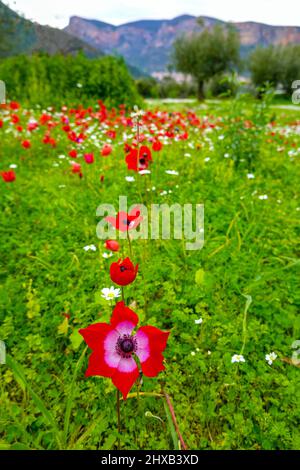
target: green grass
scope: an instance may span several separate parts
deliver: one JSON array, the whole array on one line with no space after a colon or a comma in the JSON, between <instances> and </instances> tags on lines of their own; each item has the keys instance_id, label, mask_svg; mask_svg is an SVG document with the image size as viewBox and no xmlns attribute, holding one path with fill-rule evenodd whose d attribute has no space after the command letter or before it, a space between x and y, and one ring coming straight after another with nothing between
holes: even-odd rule
<instances>
[{"instance_id":1,"label":"green grass","mask_svg":"<svg viewBox=\"0 0 300 470\"><path fill-rule=\"evenodd\" d=\"M104 244L96 238L96 208L102 203L118 204L118 195L127 195L130 204L148 200L158 203L205 203L205 245L201 251L185 251L181 240L133 241L134 258L141 266L136 282L125 290L128 303L135 301L141 323L172 331L166 352L166 371L156 379L145 379L141 391L160 392L162 383L172 399L181 433L190 449L300 449L299 416L300 388L299 369L291 363L293 341L300 339L299 294L299 156L300 140L296 128L289 125L299 118L298 111L276 110L275 135L271 136L258 116L258 104L242 103L221 102L209 104L207 109L195 106L199 116L209 115L211 123L222 117L223 127L208 132L190 130L189 141L174 142L155 155L151 176L142 177L140 184L141 199L136 185L125 181L125 176L130 174L125 165L122 145L115 145L114 154L104 160L97 155L95 165L83 165L84 179L70 173L69 162L57 158L73 146L63 137L55 150L41 143L42 131L37 131L32 138L32 149L25 151L13 134L0 129L1 170L6 170L10 164L17 164L17 180L10 185L0 181L1 212L0 337L7 344L8 364L0 366L0 449L111 449L117 445L116 392L109 379L84 377L89 353L78 339L77 330L97 320L108 321L111 310L100 294L101 289L112 285L109 275L110 260L103 259ZM121 449L172 449L177 446L173 428L168 426L170 419L160 398L142 397L138 402L134 397L121 404ZM239 111L259 122L256 129L243 132L234 119ZM242 351L247 362L232 365L231 356ZM264 355L273 351L279 356L271 367L267 363ZM97 244L97 252L84 252L83 246ZM165 170L178 170L179 176L166 175ZM233 158L223 158L229 147ZM172 105L167 109L174 110L186 106ZM202 326L194 323L199 317L203 318ZM246 177L250 171L256 176L253 180ZM162 190L173 191L164 196L159 195ZM129 253L124 241L121 249ZM98 177L103 174L105 178L102 184ZM259 199L259 195L267 195L268 199Z\"/></svg>"}]
</instances>

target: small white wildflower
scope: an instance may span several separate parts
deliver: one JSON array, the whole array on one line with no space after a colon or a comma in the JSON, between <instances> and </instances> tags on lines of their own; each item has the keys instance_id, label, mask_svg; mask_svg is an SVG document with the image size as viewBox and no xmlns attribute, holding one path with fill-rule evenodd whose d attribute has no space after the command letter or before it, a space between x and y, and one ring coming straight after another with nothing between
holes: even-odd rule
<instances>
[{"instance_id":1,"label":"small white wildflower","mask_svg":"<svg viewBox=\"0 0 300 470\"><path fill-rule=\"evenodd\" d=\"M86 252L90 251L94 251L94 253L97 249L95 245L88 245L83 248Z\"/></svg>"},{"instance_id":2,"label":"small white wildflower","mask_svg":"<svg viewBox=\"0 0 300 470\"><path fill-rule=\"evenodd\" d=\"M191 155L190 153L185 153L184 156L188 158L192 156Z\"/></svg>"},{"instance_id":3,"label":"small white wildflower","mask_svg":"<svg viewBox=\"0 0 300 470\"><path fill-rule=\"evenodd\" d=\"M217 138L220 140L224 140L225 136L224 138L224 135L221 135Z\"/></svg>"},{"instance_id":4,"label":"small white wildflower","mask_svg":"<svg viewBox=\"0 0 300 470\"><path fill-rule=\"evenodd\" d=\"M195 351L192 351L191 354L193 356L195 356L196 352L195 354Z\"/></svg>"},{"instance_id":5,"label":"small white wildflower","mask_svg":"<svg viewBox=\"0 0 300 470\"><path fill-rule=\"evenodd\" d=\"M149 170L142 170L138 172L140 173L138 174L142 175L151 174L151 171Z\"/></svg>"},{"instance_id":6,"label":"small white wildflower","mask_svg":"<svg viewBox=\"0 0 300 470\"><path fill-rule=\"evenodd\" d=\"M159 194L162 196L164 196L168 194L168 192L167 191L163 191Z\"/></svg>"},{"instance_id":7,"label":"small white wildflower","mask_svg":"<svg viewBox=\"0 0 300 470\"><path fill-rule=\"evenodd\" d=\"M173 170L166 170L166 171L165 173L169 175L171 175L178 176L179 174L177 171Z\"/></svg>"},{"instance_id":8,"label":"small white wildflower","mask_svg":"<svg viewBox=\"0 0 300 470\"><path fill-rule=\"evenodd\" d=\"M267 354L266 353L265 358L269 365L272 365L275 360L276 360L277 356L277 354L273 352L269 353L271 354Z\"/></svg>"},{"instance_id":9,"label":"small white wildflower","mask_svg":"<svg viewBox=\"0 0 300 470\"><path fill-rule=\"evenodd\" d=\"M203 160L206 162L210 161L210 157L207 157Z\"/></svg>"},{"instance_id":10,"label":"small white wildflower","mask_svg":"<svg viewBox=\"0 0 300 470\"><path fill-rule=\"evenodd\" d=\"M203 323L203 319L202 318L198 318L200 319L195 320L195 324L199 325Z\"/></svg>"},{"instance_id":11,"label":"small white wildflower","mask_svg":"<svg viewBox=\"0 0 300 470\"><path fill-rule=\"evenodd\" d=\"M106 253L108 252L104 252L102 255L103 258L106 259L107 259L113 256L113 253L112 252Z\"/></svg>"},{"instance_id":12,"label":"small white wildflower","mask_svg":"<svg viewBox=\"0 0 300 470\"><path fill-rule=\"evenodd\" d=\"M126 176L125 179L127 182L134 182L135 180L136 179L132 176Z\"/></svg>"},{"instance_id":13,"label":"small white wildflower","mask_svg":"<svg viewBox=\"0 0 300 470\"><path fill-rule=\"evenodd\" d=\"M234 363L245 362L244 356L242 355L234 354L236 355L233 355L231 359L231 363Z\"/></svg>"},{"instance_id":14,"label":"small white wildflower","mask_svg":"<svg viewBox=\"0 0 300 470\"><path fill-rule=\"evenodd\" d=\"M77 87L80 88L84 87L83 86L81 83L77 83Z\"/></svg>"},{"instance_id":15,"label":"small white wildflower","mask_svg":"<svg viewBox=\"0 0 300 470\"><path fill-rule=\"evenodd\" d=\"M59 155L58 158L60 159L64 159L67 157L64 155Z\"/></svg>"},{"instance_id":16,"label":"small white wildflower","mask_svg":"<svg viewBox=\"0 0 300 470\"><path fill-rule=\"evenodd\" d=\"M224 156L224 158L229 158L230 156L230 154L229 153L225 153Z\"/></svg>"},{"instance_id":17,"label":"small white wildflower","mask_svg":"<svg viewBox=\"0 0 300 470\"><path fill-rule=\"evenodd\" d=\"M254 179L255 177L255 175L251 173L248 173L247 176L248 179Z\"/></svg>"},{"instance_id":18,"label":"small white wildflower","mask_svg":"<svg viewBox=\"0 0 300 470\"><path fill-rule=\"evenodd\" d=\"M17 165L16 164L12 164L8 167L11 169L16 169L17 167Z\"/></svg>"},{"instance_id":19,"label":"small white wildflower","mask_svg":"<svg viewBox=\"0 0 300 470\"><path fill-rule=\"evenodd\" d=\"M111 301L121 296L121 292L119 288L114 288L113 286L109 288L104 288L101 290L102 296L105 300L110 301Z\"/></svg>"},{"instance_id":20,"label":"small white wildflower","mask_svg":"<svg viewBox=\"0 0 300 470\"><path fill-rule=\"evenodd\" d=\"M261 200L267 200L268 198L268 196L266 195L260 195L257 197Z\"/></svg>"}]
</instances>

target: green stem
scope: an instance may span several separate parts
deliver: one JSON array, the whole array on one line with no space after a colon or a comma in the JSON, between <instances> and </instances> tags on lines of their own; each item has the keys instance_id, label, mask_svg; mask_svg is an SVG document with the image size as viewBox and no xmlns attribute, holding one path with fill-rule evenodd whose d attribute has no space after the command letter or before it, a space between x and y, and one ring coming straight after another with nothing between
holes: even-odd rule
<instances>
[{"instance_id":1,"label":"green stem","mask_svg":"<svg viewBox=\"0 0 300 470\"><path fill-rule=\"evenodd\" d=\"M120 449L120 439L121 427L120 410L120 393L118 389L117 390L117 414L118 432L118 443L117 445L119 451Z\"/></svg>"},{"instance_id":2,"label":"green stem","mask_svg":"<svg viewBox=\"0 0 300 470\"><path fill-rule=\"evenodd\" d=\"M130 237L129 232L129 230L127 230L127 238L129 246L130 255L131 259L133 259L132 248Z\"/></svg>"}]
</instances>

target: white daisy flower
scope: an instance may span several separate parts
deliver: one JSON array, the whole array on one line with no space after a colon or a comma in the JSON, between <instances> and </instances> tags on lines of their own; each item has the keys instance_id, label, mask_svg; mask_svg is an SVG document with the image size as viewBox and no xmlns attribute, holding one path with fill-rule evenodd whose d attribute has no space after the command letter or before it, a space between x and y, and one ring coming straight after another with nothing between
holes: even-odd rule
<instances>
[{"instance_id":1,"label":"white daisy flower","mask_svg":"<svg viewBox=\"0 0 300 470\"><path fill-rule=\"evenodd\" d=\"M199 325L203 323L203 319L202 318L198 318L200 319L195 320L195 324Z\"/></svg>"},{"instance_id":2,"label":"white daisy flower","mask_svg":"<svg viewBox=\"0 0 300 470\"><path fill-rule=\"evenodd\" d=\"M110 301L111 301L121 296L121 290L118 288L114 288L113 286L109 288L104 288L101 290L102 296L105 300Z\"/></svg>"},{"instance_id":3,"label":"white daisy flower","mask_svg":"<svg viewBox=\"0 0 300 470\"><path fill-rule=\"evenodd\" d=\"M231 359L231 363L234 363L245 362L244 356L242 355L234 354L236 355L233 355Z\"/></svg>"},{"instance_id":4,"label":"white daisy flower","mask_svg":"<svg viewBox=\"0 0 300 470\"><path fill-rule=\"evenodd\" d=\"M265 357L265 358L269 365L272 365L273 363L276 359L278 357L276 353L272 352L270 354L266 354Z\"/></svg>"},{"instance_id":5,"label":"white daisy flower","mask_svg":"<svg viewBox=\"0 0 300 470\"><path fill-rule=\"evenodd\" d=\"M113 256L113 253L112 252L106 253L108 252L104 252L102 255L103 258L106 259L107 259Z\"/></svg>"},{"instance_id":6,"label":"white daisy flower","mask_svg":"<svg viewBox=\"0 0 300 470\"><path fill-rule=\"evenodd\" d=\"M95 245L88 245L83 248L86 252L90 251L94 251L94 253L97 249Z\"/></svg>"},{"instance_id":7,"label":"white daisy flower","mask_svg":"<svg viewBox=\"0 0 300 470\"><path fill-rule=\"evenodd\" d=\"M127 182L134 182L135 180L136 179L132 176L126 176L125 179Z\"/></svg>"}]
</instances>

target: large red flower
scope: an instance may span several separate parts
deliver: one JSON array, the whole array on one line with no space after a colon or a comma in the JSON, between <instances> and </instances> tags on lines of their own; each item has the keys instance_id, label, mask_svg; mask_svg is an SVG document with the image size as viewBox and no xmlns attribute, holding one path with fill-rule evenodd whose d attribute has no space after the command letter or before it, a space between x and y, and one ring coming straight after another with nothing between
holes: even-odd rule
<instances>
[{"instance_id":1,"label":"large red flower","mask_svg":"<svg viewBox=\"0 0 300 470\"><path fill-rule=\"evenodd\" d=\"M89 359L89 364L85 376L102 376L111 378L113 383L120 391L125 399L135 382L139 376L139 370L136 362L134 358L136 355L141 365L142 373L148 377L154 377L165 369L163 362L163 352L166 348L169 332L164 332L153 326L146 326L139 328L137 332L133 334L134 329L138 323L138 316L129 308L125 306L124 302L118 302L114 310L109 324L103 323L99 323L91 325L84 329L78 330L87 344L93 351Z\"/></svg>"},{"instance_id":2,"label":"large red flower","mask_svg":"<svg viewBox=\"0 0 300 470\"><path fill-rule=\"evenodd\" d=\"M141 146L139 150L135 148L132 148L126 157L126 163L129 170L139 171L147 169L149 165L149 162L153 160L152 159L151 150L146 146Z\"/></svg>"},{"instance_id":3,"label":"large red flower","mask_svg":"<svg viewBox=\"0 0 300 470\"><path fill-rule=\"evenodd\" d=\"M8 170L10 171L4 171L0 173L3 180L3 181L7 183L14 182L16 178L16 175L14 171L12 170Z\"/></svg>"},{"instance_id":4,"label":"large red flower","mask_svg":"<svg viewBox=\"0 0 300 470\"><path fill-rule=\"evenodd\" d=\"M110 276L112 281L117 284L121 286L125 286L133 282L137 275L138 269L138 265L134 266L130 259L128 257L123 260L119 260L111 264L110 269Z\"/></svg>"},{"instance_id":5,"label":"large red flower","mask_svg":"<svg viewBox=\"0 0 300 470\"><path fill-rule=\"evenodd\" d=\"M144 218L140 215L139 207L135 207L128 215L126 212L119 212L116 217L106 217L106 219L105 220L118 230L124 232L132 230L138 227L138 226Z\"/></svg>"}]
</instances>

